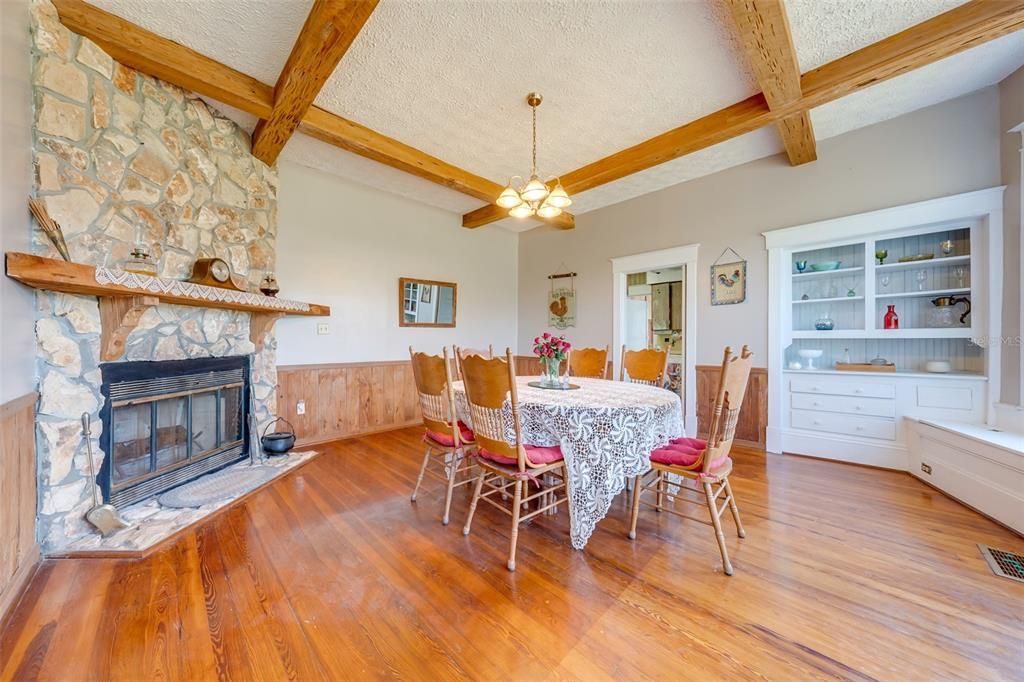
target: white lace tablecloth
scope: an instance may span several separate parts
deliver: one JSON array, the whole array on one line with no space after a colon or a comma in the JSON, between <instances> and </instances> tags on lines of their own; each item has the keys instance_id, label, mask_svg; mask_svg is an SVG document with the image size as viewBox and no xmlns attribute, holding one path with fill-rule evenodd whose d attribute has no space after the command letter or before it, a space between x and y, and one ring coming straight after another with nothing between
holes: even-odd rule
<instances>
[{"instance_id":1,"label":"white lace tablecloth","mask_svg":"<svg viewBox=\"0 0 1024 682\"><path fill-rule=\"evenodd\" d=\"M684 435L680 400L678 395L662 388L597 379L571 378L581 389L566 391L540 389L528 386L528 381L537 381L539 377L517 377L523 440L526 444L543 446L560 445L565 459L569 475L569 502L572 513L571 542L579 550L585 546L597 523L606 515L612 501L625 487L627 480L650 470L650 451ZM453 382L460 419L472 426L462 382ZM516 438L509 402L504 409L506 439L511 443Z\"/></svg>"}]
</instances>

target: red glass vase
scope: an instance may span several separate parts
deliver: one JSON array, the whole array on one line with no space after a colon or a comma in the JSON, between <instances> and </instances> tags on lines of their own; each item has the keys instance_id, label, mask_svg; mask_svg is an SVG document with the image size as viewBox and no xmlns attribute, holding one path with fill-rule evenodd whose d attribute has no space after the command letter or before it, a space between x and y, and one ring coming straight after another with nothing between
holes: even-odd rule
<instances>
[{"instance_id":1,"label":"red glass vase","mask_svg":"<svg viewBox=\"0 0 1024 682\"><path fill-rule=\"evenodd\" d=\"M898 315L895 311L895 305L887 305L887 311L884 317L884 329L888 330L893 329L899 329L899 319Z\"/></svg>"}]
</instances>

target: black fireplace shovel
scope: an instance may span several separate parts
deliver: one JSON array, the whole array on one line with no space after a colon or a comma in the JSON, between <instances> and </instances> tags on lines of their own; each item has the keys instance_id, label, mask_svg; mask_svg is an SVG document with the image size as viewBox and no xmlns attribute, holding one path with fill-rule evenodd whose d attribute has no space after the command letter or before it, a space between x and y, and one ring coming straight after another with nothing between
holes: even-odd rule
<instances>
[{"instance_id":1,"label":"black fireplace shovel","mask_svg":"<svg viewBox=\"0 0 1024 682\"><path fill-rule=\"evenodd\" d=\"M129 526L121 517L116 508L110 504L100 504L96 491L96 475L91 446L91 438L90 417L89 413L83 413L82 417L83 433L86 441L88 464L90 477L89 486L92 492L93 506L85 515L86 520L96 527L104 537Z\"/></svg>"}]
</instances>

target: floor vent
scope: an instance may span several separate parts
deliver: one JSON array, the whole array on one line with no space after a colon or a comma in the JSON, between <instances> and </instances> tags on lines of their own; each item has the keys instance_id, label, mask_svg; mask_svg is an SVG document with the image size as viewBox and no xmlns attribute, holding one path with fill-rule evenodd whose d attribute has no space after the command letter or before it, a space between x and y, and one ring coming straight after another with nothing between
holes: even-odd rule
<instances>
[{"instance_id":1,"label":"floor vent","mask_svg":"<svg viewBox=\"0 0 1024 682\"><path fill-rule=\"evenodd\" d=\"M1024 555L992 548L978 543L979 550L993 572L998 576L1024 583Z\"/></svg>"}]
</instances>

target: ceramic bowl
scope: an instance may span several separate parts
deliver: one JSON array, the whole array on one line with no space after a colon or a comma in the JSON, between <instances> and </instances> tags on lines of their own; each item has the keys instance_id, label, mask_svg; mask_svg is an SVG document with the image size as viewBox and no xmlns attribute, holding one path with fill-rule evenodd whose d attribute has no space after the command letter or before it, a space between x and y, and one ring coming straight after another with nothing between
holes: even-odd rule
<instances>
[{"instance_id":1,"label":"ceramic bowl","mask_svg":"<svg viewBox=\"0 0 1024 682\"><path fill-rule=\"evenodd\" d=\"M801 358L808 359L815 359L820 358L823 354L823 350L819 349L798 349L798 354Z\"/></svg>"},{"instance_id":2,"label":"ceramic bowl","mask_svg":"<svg viewBox=\"0 0 1024 682\"><path fill-rule=\"evenodd\" d=\"M951 365L949 361L931 360L926 362L925 368L927 372L934 373L947 373L951 371Z\"/></svg>"},{"instance_id":3,"label":"ceramic bowl","mask_svg":"<svg viewBox=\"0 0 1024 682\"><path fill-rule=\"evenodd\" d=\"M839 269L842 261L827 261L829 262L815 263L810 265L810 270L817 272L835 270Z\"/></svg>"}]
</instances>

